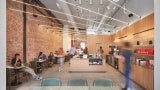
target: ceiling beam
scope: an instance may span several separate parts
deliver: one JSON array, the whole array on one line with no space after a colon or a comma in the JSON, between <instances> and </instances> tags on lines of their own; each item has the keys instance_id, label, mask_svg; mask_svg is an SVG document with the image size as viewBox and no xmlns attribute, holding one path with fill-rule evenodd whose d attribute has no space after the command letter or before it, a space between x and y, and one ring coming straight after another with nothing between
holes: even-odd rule
<instances>
[{"instance_id":1,"label":"ceiling beam","mask_svg":"<svg viewBox=\"0 0 160 90\"><path fill-rule=\"evenodd\" d=\"M37 3L38 5L42 7L47 8L40 0L32 0L32 1ZM56 18L56 16L50 11L44 9L46 13L50 16L54 18ZM63 26L63 25L59 20L55 19L54 19L56 23L60 24L61 26L62 28ZM36 10L37 10L37 9L36 8Z\"/></svg>"},{"instance_id":2,"label":"ceiling beam","mask_svg":"<svg viewBox=\"0 0 160 90\"><path fill-rule=\"evenodd\" d=\"M72 15L71 17L72 14L68 5L68 4L62 2L58 0L57 1L61 6L64 13L66 13L67 20L68 19L70 21L75 22L74 18L73 17ZM79 30L78 29L75 23L71 23L75 29L75 30ZM68 13L70 16L67 15ZM65 1L67 0L63 0Z\"/></svg>"},{"instance_id":3,"label":"ceiling beam","mask_svg":"<svg viewBox=\"0 0 160 90\"><path fill-rule=\"evenodd\" d=\"M118 12L121 8L122 7L119 7L112 15L111 17L113 18ZM120 6L123 6L125 4L127 0L124 0L124 1ZM112 19L108 19L110 20L107 20L106 24L108 24L111 20L112 22ZM115 27L116 27L116 26L115 25Z\"/></svg>"},{"instance_id":4,"label":"ceiling beam","mask_svg":"<svg viewBox=\"0 0 160 90\"><path fill-rule=\"evenodd\" d=\"M96 31L98 31L104 21L105 21L106 17L105 17L108 13L108 11L105 11L104 15L101 20L99 24L96 29Z\"/></svg>"}]
</instances>

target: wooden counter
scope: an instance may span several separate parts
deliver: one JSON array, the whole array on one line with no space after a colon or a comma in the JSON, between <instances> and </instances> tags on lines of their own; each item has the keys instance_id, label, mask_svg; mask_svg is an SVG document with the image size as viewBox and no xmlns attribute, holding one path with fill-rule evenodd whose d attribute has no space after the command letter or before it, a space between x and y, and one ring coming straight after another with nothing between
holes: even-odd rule
<instances>
[{"instance_id":1,"label":"wooden counter","mask_svg":"<svg viewBox=\"0 0 160 90\"><path fill-rule=\"evenodd\" d=\"M145 88L147 90L153 90L153 69L144 67L139 65L133 64L132 64L131 79L137 83L138 84ZM122 61L120 59L118 63L119 65L119 69L118 70L122 73L123 73L123 69L124 65Z\"/></svg>"},{"instance_id":2,"label":"wooden counter","mask_svg":"<svg viewBox=\"0 0 160 90\"><path fill-rule=\"evenodd\" d=\"M106 71L106 69L104 68L106 68L105 64L101 65L89 65L89 60L87 59L74 59L70 60L70 70L68 70L74 72L75 71L79 71L84 72L82 71L87 72L87 71L90 72L97 72Z\"/></svg>"}]
</instances>

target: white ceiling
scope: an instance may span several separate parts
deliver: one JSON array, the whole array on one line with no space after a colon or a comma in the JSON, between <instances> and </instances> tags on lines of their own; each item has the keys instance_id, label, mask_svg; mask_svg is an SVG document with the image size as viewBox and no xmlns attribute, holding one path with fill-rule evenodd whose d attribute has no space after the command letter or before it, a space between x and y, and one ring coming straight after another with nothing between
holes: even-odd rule
<instances>
[{"instance_id":1,"label":"white ceiling","mask_svg":"<svg viewBox=\"0 0 160 90\"><path fill-rule=\"evenodd\" d=\"M141 18L137 16L139 16L143 17L152 13L153 13L153 11L154 5L153 0L39 0L48 8L57 11L55 12L51 12L65 25L67 25L72 28L79 28L84 29L89 32L93 34L110 34L115 32L121 28L127 25L140 19ZM119 2L113 2L115 3L123 7L125 6L126 9L132 11L130 12L129 12L119 7L112 3L113 1L117 1ZM132 15L134 16L129 18L128 16L131 12L135 14ZM109 17L108 16L113 18L111 19L106 17ZM59 7L56 5L57 3L59 6ZM122 22L126 22L127 23L122 23ZM91 12L89 11L90 9L91 11Z\"/></svg>"}]
</instances>

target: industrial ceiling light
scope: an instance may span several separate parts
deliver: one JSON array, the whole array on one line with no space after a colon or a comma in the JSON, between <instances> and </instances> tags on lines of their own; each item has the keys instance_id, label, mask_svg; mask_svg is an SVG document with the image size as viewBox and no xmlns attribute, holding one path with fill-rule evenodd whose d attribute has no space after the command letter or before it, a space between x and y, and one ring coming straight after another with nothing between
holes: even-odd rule
<instances>
[{"instance_id":1,"label":"industrial ceiling light","mask_svg":"<svg viewBox=\"0 0 160 90\"><path fill-rule=\"evenodd\" d=\"M125 3L124 3L124 7L118 4L115 1L117 1L117 0L108 0L110 2L115 5L123 9L124 10L124 14L127 14L127 12L129 12L140 18L141 18L141 16L127 9L126 9L126 7L125 7L127 2L128 2L128 0L125 1ZM126 12L126 11L128 11ZM119 1L119 0L118 0Z\"/></svg>"},{"instance_id":2,"label":"industrial ceiling light","mask_svg":"<svg viewBox=\"0 0 160 90\"><path fill-rule=\"evenodd\" d=\"M128 16L129 18L134 16L133 15L131 12Z\"/></svg>"}]
</instances>

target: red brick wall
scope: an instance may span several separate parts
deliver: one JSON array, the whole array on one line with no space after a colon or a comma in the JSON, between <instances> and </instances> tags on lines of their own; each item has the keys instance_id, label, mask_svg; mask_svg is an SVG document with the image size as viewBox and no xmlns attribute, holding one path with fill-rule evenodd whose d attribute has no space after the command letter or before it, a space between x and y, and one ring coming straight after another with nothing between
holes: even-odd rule
<instances>
[{"instance_id":1,"label":"red brick wall","mask_svg":"<svg viewBox=\"0 0 160 90\"><path fill-rule=\"evenodd\" d=\"M48 23L43 23L45 22L54 23L49 20L49 19L41 17L37 17L37 18L27 14L27 62L28 62L34 58L38 56L39 51L43 51L47 56L49 53L49 52L53 51L53 52L59 48L62 47L63 43L62 45L63 38L61 34L57 34L54 32L50 30L46 30L48 29L44 27L42 28L40 28L40 25L48 25ZM7 60L9 64L11 59L15 53L20 53L22 60L23 54L23 18L22 13L9 10L9 8L13 8L15 9L22 10L22 5L11 1L12 0L7 0ZM27 6L27 12L33 12L33 10L31 7ZM41 10L42 12L46 14L47 13L43 10ZM57 24L54 24L54 27L57 27ZM39 13L40 14L39 12L35 11L35 13ZM39 20L41 21L36 21ZM41 22L42 21L44 22Z\"/></svg>"},{"instance_id":2,"label":"red brick wall","mask_svg":"<svg viewBox=\"0 0 160 90\"><path fill-rule=\"evenodd\" d=\"M23 57L22 52L23 54L23 45L22 40L23 42L23 35L22 37L23 31L22 33L23 27L23 22L21 16L22 18L22 14L21 13L17 13L9 10L8 8L12 8L13 7L18 9L22 9L21 7L23 6L21 5L13 3L15 4L11 4L11 2L9 2L9 0L7 2L7 61L9 62L11 58L12 58L15 53L19 53L21 54L21 58Z\"/></svg>"}]
</instances>

